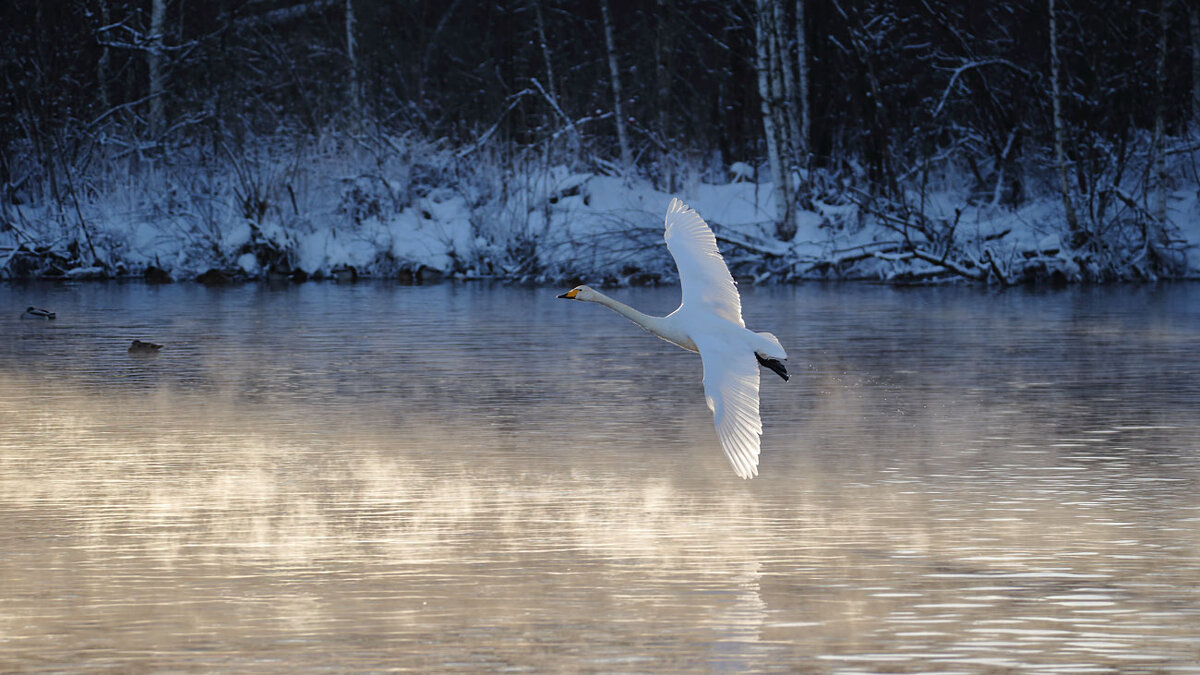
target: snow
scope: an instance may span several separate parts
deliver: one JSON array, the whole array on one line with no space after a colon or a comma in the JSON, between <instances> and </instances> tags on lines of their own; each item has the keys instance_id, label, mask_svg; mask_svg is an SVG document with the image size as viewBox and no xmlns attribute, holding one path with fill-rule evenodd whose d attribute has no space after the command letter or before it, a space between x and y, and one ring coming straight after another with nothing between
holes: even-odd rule
<instances>
[{"instance_id":1,"label":"snow","mask_svg":"<svg viewBox=\"0 0 1200 675\"><path fill-rule=\"evenodd\" d=\"M941 237L952 243L957 262L982 281L989 260L1017 274L1030 260L1074 279L1083 274L1068 250L1061 198L1050 188L1031 188L1019 208L972 203L961 186L971 182L948 166L935 189L906 192L904 202L924 214L927 233L863 200L852 190L819 190L795 217L796 236L786 243L775 238L775 196L770 184L753 182L754 176L769 174L741 161L726 167L724 181L703 180L699 171L680 177L677 193L662 191L646 180L533 161L510 164L467 158L441 146L402 138L390 142L399 152L383 157L331 141L318 143L290 158L268 149L250 152L240 175L211 158L179 156L140 173L116 168L89 181L96 187L80 200L79 215L62 213L43 198L7 207L0 231L0 276L16 276L16 247L48 246L61 258L58 272L74 279L138 272L154 264L180 280L214 267L256 278L279 266L325 276L350 267L360 276L388 276L427 268L460 278L491 277L544 281L571 278L622 283L644 273L670 280L675 270L662 243L663 216L671 197L679 196L711 223L734 273L760 279L837 278L918 279L954 275L936 257L946 255ZM1200 271L1200 196L1183 169L1168 202L1169 236L1178 240L1186 277ZM248 218L240 198L251 189L238 176L257 175L253 189L267 206ZM1137 227L1127 226L1132 265L1136 268ZM1179 153L1180 167L1194 159L1190 153ZM91 241L67 250L69 241ZM804 174L791 180L821 178Z\"/></svg>"},{"instance_id":2,"label":"snow","mask_svg":"<svg viewBox=\"0 0 1200 675\"><path fill-rule=\"evenodd\" d=\"M252 253L245 253L237 258L237 266L248 275L253 276L259 272L259 263L257 257Z\"/></svg>"},{"instance_id":3,"label":"snow","mask_svg":"<svg viewBox=\"0 0 1200 675\"><path fill-rule=\"evenodd\" d=\"M741 182L753 179L755 171L751 165L745 162L738 161L730 165L729 169L729 173L734 182Z\"/></svg>"},{"instance_id":4,"label":"snow","mask_svg":"<svg viewBox=\"0 0 1200 675\"><path fill-rule=\"evenodd\" d=\"M75 280L94 279L101 279L107 276L106 271L103 267L97 266L79 267L68 270L63 274L66 278Z\"/></svg>"}]
</instances>

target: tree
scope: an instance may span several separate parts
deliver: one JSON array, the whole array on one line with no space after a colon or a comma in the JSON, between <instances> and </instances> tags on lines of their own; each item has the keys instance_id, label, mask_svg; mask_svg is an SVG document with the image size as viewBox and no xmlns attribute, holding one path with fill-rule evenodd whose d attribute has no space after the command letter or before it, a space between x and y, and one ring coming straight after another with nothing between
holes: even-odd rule
<instances>
[{"instance_id":1,"label":"tree","mask_svg":"<svg viewBox=\"0 0 1200 675\"><path fill-rule=\"evenodd\" d=\"M1186 7L1188 12L1192 62L1191 67L1191 116L1194 123L1200 125L1200 9L1195 2L1187 2Z\"/></svg>"},{"instance_id":2,"label":"tree","mask_svg":"<svg viewBox=\"0 0 1200 675\"><path fill-rule=\"evenodd\" d=\"M530 0L534 10L539 45L544 64L547 88L550 96L554 101L558 101L557 85L553 65L553 60L546 34L545 22L542 9L542 0Z\"/></svg>"},{"instance_id":3,"label":"tree","mask_svg":"<svg viewBox=\"0 0 1200 675\"><path fill-rule=\"evenodd\" d=\"M106 110L111 107L108 89L110 65L111 61L110 48L106 45L102 45L100 57L97 61L97 80L98 100L101 108ZM101 26L107 26L110 22L109 2L100 2Z\"/></svg>"},{"instance_id":4,"label":"tree","mask_svg":"<svg viewBox=\"0 0 1200 675\"><path fill-rule=\"evenodd\" d=\"M802 149L800 113L798 106L798 97L790 52L784 4L782 0L773 0L772 41L776 62L772 69L777 81L774 88L777 95L782 98L783 118L786 122L785 130L787 158L789 173L798 169L804 153Z\"/></svg>"},{"instance_id":5,"label":"tree","mask_svg":"<svg viewBox=\"0 0 1200 675\"><path fill-rule=\"evenodd\" d=\"M1068 176L1064 136L1065 136L1062 109L1062 93L1060 83L1060 61L1056 17L1055 0L1048 0L1051 80L1051 92L1053 108L1053 129L1056 166L1060 181L1060 190L1073 246L1077 247L1086 242L1086 235L1081 228L1074 208Z\"/></svg>"},{"instance_id":6,"label":"tree","mask_svg":"<svg viewBox=\"0 0 1200 675\"><path fill-rule=\"evenodd\" d=\"M149 46L146 52L147 58L149 85L148 91L150 112L149 113L149 136L157 140L165 129L165 103L166 89L164 35L166 6L166 0L152 0Z\"/></svg>"},{"instance_id":7,"label":"tree","mask_svg":"<svg viewBox=\"0 0 1200 675\"><path fill-rule=\"evenodd\" d=\"M788 169L785 163L786 138L781 134L781 105L783 96L781 67L782 59L778 48L775 4L778 0L756 0L755 24L755 61L764 137L766 143L776 210L776 237L783 241L790 241L796 233L795 224L791 217L791 200Z\"/></svg>"},{"instance_id":8,"label":"tree","mask_svg":"<svg viewBox=\"0 0 1200 675\"><path fill-rule=\"evenodd\" d=\"M675 149L672 142L672 110L674 106L671 83L674 69L675 37L675 21L670 11L670 0L657 0L656 4L653 52L655 80L655 103L657 110L656 140L659 148L659 170L662 188L670 192L676 191L675 176Z\"/></svg>"},{"instance_id":9,"label":"tree","mask_svg":"<svg viewBox=\"0 0 1200 675\"><path fill-rule=\"evenodd\" d=\"M633 166L633 159L623 107L620 73L617 54L613 34L613 29L608 0L601 0L601 7L607 56L614 102L613 106L619 145L621 166L623 171L629 171Z\"/></svg>"},{"instance_id":10,"label":"tree","mask_svg":"<svg viewBox=\"0 0 1200 675\"><path fill-rule=\"evenodd\" d=\"M1169 178L1166 167L1165 136L1164 122L1166 87L1166 64L1168 48L1170 0L1160 0L1158 11L1159 30L1155 69L1155 103L1153 148L1155 183L1155 201L1153 211L1154 216L1160 226L1166 222L1166 195Z\"/></svg>"},{"instance_id":11,"label":"tree","mask_svg":"<svg viewBox=\"0 0 1200 675\"><path fill-rule=\"evenodd\" d=\"M348 85L351 109L350 114L352 127L357 127L361 120L363 112L362 103L362 95L358 72L358 60L356 52L357 41L355 27L356 21L353 0L345 0L344 11L345 37L349 80Z\"/></svg>"},{"instance_id":12,"label":"tree","mask_svg":"<svg viewBox=\"0 0 1200 675\"><path fill-rule=\"evenodd\" d=\"M804 7L806 0L796 0L795 7L795 46L797 64L796 75L797 99L796 103L799 117L799 136L795 139L797 156L798 160L803 164L807 165L810 151L811 117L809 103L809 76L805 13Z\"/></svg>"}]
</instances>

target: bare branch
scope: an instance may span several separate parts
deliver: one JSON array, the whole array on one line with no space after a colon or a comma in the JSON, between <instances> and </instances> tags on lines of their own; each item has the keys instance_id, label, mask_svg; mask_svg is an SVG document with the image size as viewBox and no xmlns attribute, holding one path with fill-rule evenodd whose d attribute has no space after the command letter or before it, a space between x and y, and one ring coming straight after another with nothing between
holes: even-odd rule
<instances>
[{"instance_id":1,"label":"bare branch","mask_svg":"<svg viewBox=\"0 0 1200 675\"><path fill-rule=\"evenodd\" d=\"M287 7L271 10L255 16L241 16L233 19L232 24L236 30L248 30L283 24L320 13L338 4L340 0L312 0ZM227 14L223 14L220 18L224 24L231 17Z\"/></svg>"},{"instance_id":2,"label":"bare branch","mask_svg":"<svg viewBox=\"0 0 1200 675\"><path fill-rule=\"evenodd\" d=\"M979 269L972 270L962 266L944 256L938 257L931 254L918 248L912 248L911 252L913 256L919 259L939 266L949 271L974 281L987 281L988 272Z\"/></svg>"},{"instance_id":3,"label":"bare branch","mask_svg":"<svg viewBox=\"0 0 1200 675\"><path fill-rule=\"evenodd\" d=\"M478 148L485 144L489 138L493 135L507 114L515 108L525 96L534 94L533 90L529 89L525 89L511 96L509 104L500 114L495 122L478 138L470 145L457 152L456 157L460 159L464 158L475 152Z\"/></svg>"},{"instance_id":4,"label":"bare branch","mask_svg":"<svg viewBox=\"0 0 1200 675\"><path fill-rule=\"evenodd\" d=\"M991 59L972 61L962 64L954 69L953 73L942 94L938 104L932 114L933 118L937 118L943 109L952 90L959 77L966 71L991 65L1004 65L1014 70L1028 76L1029 72L1014 63L1006 59L996 58Z\"/></svg>"}]
</instances>

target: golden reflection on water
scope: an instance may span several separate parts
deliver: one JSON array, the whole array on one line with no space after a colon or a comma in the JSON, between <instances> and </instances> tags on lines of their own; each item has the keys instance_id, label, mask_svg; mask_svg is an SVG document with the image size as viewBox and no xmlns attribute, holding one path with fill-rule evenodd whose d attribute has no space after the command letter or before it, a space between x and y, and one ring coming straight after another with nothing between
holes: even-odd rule
<instances>
[{"instance_id":1,"label":"golden reflection on water","mask_svg":"<svg viewBox=\"0 0 1200 675\"><path fill-rule=\"evenodd\" d=\"M641 671L720 670L943 672L1002 670L1142 669L1200 672L1200 505L1197 457L1154 454L1145 443L1174 443L1195 430L1109 426L1062 438L1045 426L1005 427L1008 417L1030 418L1029 411L999 409L981 428L964 422L980 410L971 401L882 416L888 405L835 378L813 377L805 423L770 422L769 469L751 483L733 479L713 443L701 405L671 429L676 440L649 439L639 448L565 418L536 448L466 407L424 422L376 423L389 417L383 403L329 417L297 415L293 407L172 391L102 392L5 375L0 383L0 669L227 671L498 669ZM627 428L653 427L655 411L639 411L636 402L621 410Z\"/></svg>"}]
</instances>

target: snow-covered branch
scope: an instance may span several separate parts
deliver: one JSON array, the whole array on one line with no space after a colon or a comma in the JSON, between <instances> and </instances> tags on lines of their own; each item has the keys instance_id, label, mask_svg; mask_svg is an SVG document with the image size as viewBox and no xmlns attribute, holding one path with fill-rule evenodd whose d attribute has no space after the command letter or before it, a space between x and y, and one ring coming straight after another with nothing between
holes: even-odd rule
<instances>
[{"instance_id":1,"label":"snow-covered branch","mask_svg":"<svg viewBox=\"0 0 1200 675\"><path fill-rule=\"evenodd\" d=\"M932 113L931 117L937 118L942 111L952 90L960 77L966 72L974 69L992 65L1003 65L1028 76L1029 72L1007 59L994 58L990 59L978 60L966 62L953 69L950 79L943 91L937 105Z\"/></svg>"},{"instance_id":2,"label":"snow-covered branch","mask_svg":"<svg viewBox=\"0 0 1200 675\"><path fill-rule=\"evenodd\" d=\"M472 154L486 143L496 131L507 115L510 112L519 105L523 97L534 94L533 90L527 88L520 91L510 97L508 105L497 117L496 121L482 134L472 143L458 151L455 156L459 159L462 159Z\"/></svg>"},{"instance_id":3,"label":"snow-covered branch","mask_svg":"<svg viewBox=\"0 0 1200 675\"><path fill-rule=\"evenodd\" d=\"M282 25L294 22L300 19L322 13L339 4L340 0L310 0L292 5L266 11L260 14L248 15L238 15L236 11L230 14L222 14L219 18L222 23L231 22L235 30L252 30Z\"/></svg>"}]
</instances>

